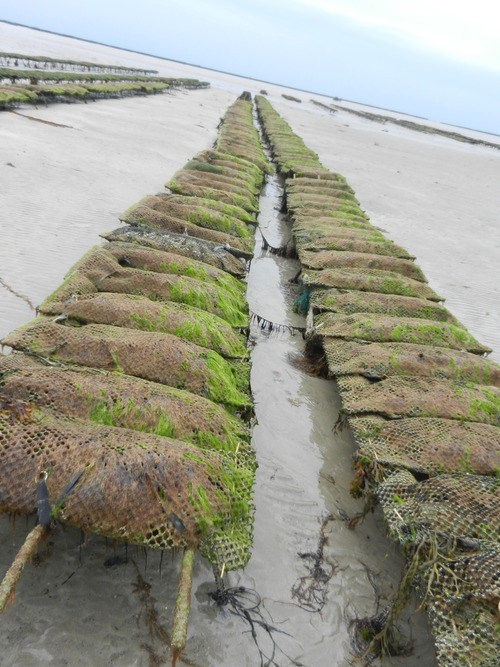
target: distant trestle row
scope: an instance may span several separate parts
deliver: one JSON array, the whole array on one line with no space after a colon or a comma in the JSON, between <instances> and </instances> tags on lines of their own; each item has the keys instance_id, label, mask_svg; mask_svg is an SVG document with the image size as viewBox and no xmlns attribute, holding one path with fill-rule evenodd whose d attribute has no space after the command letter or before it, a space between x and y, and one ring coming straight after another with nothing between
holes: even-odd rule
<instances>
[{"instance_id":1,"label":"distant trestle row","mask_svg":"<svg viewBox=\"0 0 500 667\"><path fill-rule=\"evenodd\" d=\"M193 79L166 77L158 76L157 72L150 70L131 69L83 62L24 56L18 54L0 53L0 65L7 64L0 67L0 109L10 109L26 104L36 105L57 102L73 102L134 95L145 95L158 93L175 88L208 88L208 83Z\"/></svg>"}]
</instances>

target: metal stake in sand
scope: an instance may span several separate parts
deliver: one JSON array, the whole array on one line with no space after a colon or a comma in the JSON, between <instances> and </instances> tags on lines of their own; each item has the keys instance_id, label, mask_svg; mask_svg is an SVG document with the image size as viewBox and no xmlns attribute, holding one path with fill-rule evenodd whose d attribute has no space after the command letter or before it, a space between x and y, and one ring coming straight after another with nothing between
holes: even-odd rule
<instances>
[{"instance_id":1,"label":"metal stake in sand","mask_svg":"<svg viewBox=\"0 0 500 667\"><path fill-rule=\"evenodd\" d=\"M193 549L185 549L182 559L178 587L178 591L174 615L174 621L172 631L171 647L172 651L172 667L175 667L176 663L186 644L187 631L190 607L190 603L192 582L192 574L194 551Z\"/></svg>"}]
</instances>

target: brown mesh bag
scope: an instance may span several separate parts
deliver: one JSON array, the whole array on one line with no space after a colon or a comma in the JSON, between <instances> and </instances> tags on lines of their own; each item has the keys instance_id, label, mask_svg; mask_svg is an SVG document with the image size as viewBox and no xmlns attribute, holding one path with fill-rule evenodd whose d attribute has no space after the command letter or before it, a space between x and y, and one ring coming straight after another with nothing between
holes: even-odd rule
<instances>
[{"instance_id":1,"label":"brown mesh bag","mask_svg":"<svg viewBox=\"0 0 500 667\"><path fill-rule=\"evenodd\" d=\"M248 427L220 406L205 398L189 392L126 375L83 367L48 364L21 353L14 353L0 358L0 395L13 401L23 401L41 408L48 408L57 415L89 419L93 422L163 435L191 442L199 446L238 452L252 463L256 456L248 443L250 439Z\"/></svg>"},{"instance_id":2,"label":"brown mesh bag","mask_svg":"<svg viewBox=\"0 0 500 667\"><path fill-rule=\"evenodd\" d=\"M327 211L335 211L342 207L347 207L351 210L355 211L359 210L359 203L353 193L348 190L331 190L324 194L319 194L313 191L310 188L304 189L294 187L286 189L286 193L287 207L289 211L305 208L308 212L312 210L322 211L321 215L328 215Z\"/></svg>"},{"instance_id":3,"label":"brown mesh bag","mask_svg":"<svg viewBox=\"0 0 500 667\"><path fill-rule=\"evenodd\" d=\"M113 255L120 265L164 274L169 273L180 275L184 275L202 280L225 285L231 290L244 295L247 286L224 271L210 264L172 252L167 252L156 249L146 248L135 243L110 242L101 247L105 252Z\"/></svg>"},{"instance_id":4,"label":"brown mesh bag","mask_svg":"<svg viewBox=\"0 0 500 667\"><path fill-rule=\"evenodd\" d=\"M224 136L219 135L216 145L217 151L232 155L250 162L254 164L264 173L271 173L270 166L260 146L252 145L249 142L242 138L241 134L236 133L228 134ZM224 129L222 125L222 130Z\"/></svg>"},{"instance_id":5,"label":"brown mesh bag","mask_svg":"<svg viewBox=\"0 0 500 667\"><path fill-rule=\"evenodd\" d=\"M224 214L223 215L238 219L249 224L256 224L255 213L250 213L238 206L230 204L217 200L204 197L186 196L178 194L158 193L156 197L157 202L154 206L158 206L162 202L166 202L178 205L184 205L188 211L197 207Z\"/></svg>"},{"instance_id":6,"label":"brown mesh bag","mask_svg":"<svg viewBox=\"0 0 500 667\"><path fill-rule=\"evenodd\" d=\"M188 164L188 168L184 167L176 173L170 183L189 183L204 185L229 192L237 194L248 199L256 204L256 200L255 196L257 193L254 184L241 178L237 175L220 173L216 170L207 170L193 169L192 161Z\"/></svg>"},{"instance_id":7,"label":"brown mesh bag","mask_svg":"<svg viewBox=\"0 0 500 667\"><path fill-rule=\"evenodd\" d=\"M387 474L396 469L405 468L418 475L433 475L445 473L468 472L481 475L494 475L500 467L500 428L487 424L454 420L430 418L408 418L389 420L370 415L359 417L351 416L348 421L357 445L356 460L372 480L378 483Z\"/></svg>"},{"instance_id":8,"label":"brown mesh bag","mask_svg":"<svg viewBox=\"0 0 500 667\"><path fill-rule=\"evenodd\" d=\"M131 225L138 225L156 228L178 234L184 234L190 237L208 240L219 244L226 245L249 252L252 251L254 243L253 239L242 239L223 232L218 231L201 227L186 220L158 212L144 204L140 201L125 211L120 217L121 221Z\"/></svg>"},{"instance_id":9,"label":"brown mesh bag","mask_svg":"<svg viewBox=\"0 0 500 667\"><path fill-rule=\"evenodd\" d=\"M174 254L178 257L190 258L218 268L238 278L243 278L246 274L245 263L222 246L206 240L192 238L183 234L177 234L146 227L122 227L100 235L109 242L123 242L156 250L168 252Z\"/></svg>"},{"instance_id":10,"label":"brown mesh bag","mask_svg":"<svg viewBox=\"0 0 500 667\"><path fill-rule=\"evenodd\" d=\"M263 179L262 174L258 172L260 176L256 178L254 174L246 170L235 168L235 163L222 165L217 165L206 159L205 152L197 155L186 164L183 168L184 171L191 171L197 174L210 174L213 178L214 183L218 181L223 187L226 183L231 186L235 186L240 189L242 193L251 193L254 195L258 195L261 188ZM231 157L226 154L227 158Z\"/></svg>"},{"instance_id":11,"label":"brown mesh bag","mask_svg":"<svg viewBox=\"0 0 500 667\"><path fill-rule=\"evenodd\" d=\"M377 382L372 382L360 377L345 376L337 379L339 389L341 393L344 413L348 415L377 414L392 418L403 416L412 417L434 417L479 422L500 426L500 389L495 387L455 382L451 380L423 377L389 377Z\"/></svg>"},{"instance_id":12,"label":"brown mesh bag","mask_svg":"<svg viewBox=\"0 0 500 667\"><path fill-rule=\"evenodd\" d=\"M3 339L4 345L48 359L78 365L117 371L193 392L225 405L234 410L249 409L251 402L249 397L242 393L248 386L248 369L245 362L229 362L213 351L207 350L169 334L136 331L107 325L86 325L78 328L54 323L44 318L39 318L13 332Z\"/></svg>"},{"instance_id":13,"label":"brown mesh bag","mask_svg":"<svg viewBox=\"0 0 500 667\"><path fill-rule=\"evenodd\" d=\"M302 244L308 244L321 245L323 238L327 244L329 238L339 239L347 242L349 240L361 242L370 242L378 244L387 242L382 233L372 226L362 225L354 225L350 226L339 221L334 221L332 226L332 222L325 222L320 229L311 224L303 225L299 222L292 225L292 235L298 248Z\"/></svg>"},{"instance_id":14,"label":"brown mesh bag","mask_svg":"<svg viewBox=\"0 0 500 667\"><path fill-rule=\"evenodd\" d=\"M305 177L298 177L286 179L285 185L287 192L299 191L316 194L328 195L339 191L354 194L354 190L343 179L335 179L331 180Z\"/></svg>"},{"instance_id":15,"label":"brown mesh bag","mask_svg":"<svg viewBox=\"0 0 500 667\"><path fill-rule=\"evenodd\" d=\"M253 123L253 109L251 100L238 99L227 111L220 126L216 146L217 151L241 158L254 164L264 173L271 173L270 165L263 151L257 130Z\"/></svg>"},{"instance_id":16,"label":"brown mesh bag","mask_svg":"<svg viewBox=\"0 0 500 667\"><path fill-rule=\"evenodd\" d=\"M391 531L406 548L407 564L402 587L416 589L429 614L432 631L436 638L436 651L439 664L448 667L467 665L494 667L498 662L498 624L497 617L500 594L499 578L500 556L498 545L500 530L500 480L492 478L465 474L457 475L442 475L419 483L408 473L397 473L379 486L377 492ZM400 590L397 595L403 596L405 591Z\"/></svg>"},{"instance_id":17,"label":"brown mesh bag","mask_svg":"<svg viewBox=\"0 0 500 667\"><path fill-rule=\"evenodd\" d=\"M318 168L309 170L305 169L300 169L296 174L292 174L289 180L301 178L313 180L322 184L325 181L329 181L333 183L347 183L345 178L341 174L329 171L321 165L318 165Z\"/></svg>"},{"instance_id":18,"label":"brown mesh bag","mask_svg":"<svg viewBox=\"0 0 500 667\"><path fill-rule=\"evenodd\" d=\"M251 182L259 192L264 181L263 173L259 167L251 162L233 155L212 149L203 151L197 154L194 159L200 162L202 162L223 170L223 173L236 174L241 178Z\"/></svg>"},{"instance_id":19,"label":"brown mesh bag","mask_svg":"<svg viewBox=\"0 0 500 667\"><path fill-rule=\"evenodd\" d=\"M398 295L391 295L372 292L364 292L353 290L338 290L334 288L329 290L314 290L310 296L310 304L315 314L325 311L348 315L367 313L375 313L406 318L415 318L439 321L450 323L461 328L465 328L443 305L424 299Z\"/></svg>"},{"instance_id":20,"label":"brown mesh bag","mask_svg":"<svg viewBox=\"0 0 500 667\"><path fill-rule=\"evenodd\" d=\"M296 241L297 252L303 253L307 251L317 252L323 250L345 252L364 253L405 259L410 260L415 259L403 248L395 244L391 241L381 238L378 240L366 240L355 236L355 232L347 236L340 234L331 232L320 236L316 239L307 240L297 236Z\"/></svg>"},{"instance_id":21,"label":"brown mesh bag","mask_svg":"<svg viewBox=\"0 0 500 667\"><path fill-rule=\"evenodd\" d=\"M313 242L331 233L337 235L347 233L359 237L364 234L363 238L367 238L371 240L379 240L383 236L377 236L377 230L371 226L371 224L358 216L346 216L340 213L338 216L327 218L313 218L309 219L302 216L292 222L292 234L297 243L301 239L308 241Z\"/></svg>"},{"instance_id":22,"label":"brown mesh bag","mask_svg":"<svg viewBox=\"0 0 500 667\"><path fill-rule=\"evenodd\" d=\"M20 419L0 412L0 457L3 473L0 479L0 512L22 515L34 514L37 508L36 480L45 475L53 517L66 524L78 526L84 531L148 547L167 549L190 546L195 549L204 538L208 541L215 530L223 532L225 523L230 529L234 514L233 499L239 500L237 512L239 527L247 527L246 542L240 552L239 568L247 562L251 531L250 507L243 504L252 478L239 473L238 456L205 451L169 438L94 424L88 421L58 419L34 410ZM213 562L217 563L217 554L213 554ZM234 567L234 561L227 565Z\"/></svg>"},{"instance_id":23,"label":"brown mesh bag","mask_svg":"<svg viewBox=\"0 0 500 667\"><path fill-rule=\"evenodd\" d=\"M91 323L112 325L145 331L168 333L206 348L214 350L224 358L247 358L246 338L232 329L226 321L212 314L184 304L152 301L145 297L127 294L101 292L94 294L81 296L66 303L60 312L57 308L41 307L40 312L47 314L60 314L65 318L69 319L71 323L87 324Z\"/></svg>"},{"instance_id":24,"label":"brown mesh bag","mask_svg":"<svg viewBox=\"0 0 500 667\"><path fill-rule=\"evenodd\" d=\"M294 202L287 202L287 207L291 218L293 222L298 224L300 228L306 228L310 226L316 227L315 219L324 232L333 231L339 223L350 223L355 226L359 226L363 228L370 228L370 223L361 210L356 205L346 201L338 200L335 205L329 207L319 208L317 205L304 203L303 207L293 206Z\"/></svg>"},{"instance_id":25,"label":"brown mesh bag","mask_svg":"<svg viewBox=\"0 0 500 667\"><path fill-rule=\"evenodd\" d=\"M490 353L491 349L482 345L465 329L449 323L417 318L391 316L377 313L355 313L350 315L328 312L315 316L311 335L323 338L343 338L347 340L355 340L375 342L399 342L469 351L478 354Z\"/></svg>"},{"instance_id":26,"label":"brown mesh bag","mask_svg":"<svg viewBox=\"0 0 500 667\"><path fill-rule=\"evenodd\" d=\"M95 285L96 291L141 295L153 300L168 301L187 304L222 317L232 326L248 326L247 304L244 297L241 285L234 282L229 275L224 281L211 282L187 276L181 276L171 273L166 274L136 269L126 265L128 261L125 256L122 267L119 260L100 246L91 250L73 267L64 283L50 295L40 306L40 312L59 313L63 311L67 301L79 295L75 290L75 276L84 276Z\"/></svg>"},{"instance_id":27,"label":"brown mesh bag","mask_svg":"<svg viewBox=\"0 0 500 667\"><path fill-rule=\"evenodd\" d=\"M404 343L370 343L366 344L338 339L325 339L323 343L328 369L331 376L352 375L363 375L367 377L380 378L386 376L403 375L427 377L442 377L500 387L500 366L486 359L465 351Z\"/></svg>"},{"instance_id":28,"label":"brown mesh bag","mask_svg":"<svg viewBox=\"0 0 500 667\"><path fill-rule=\"evenodd\" d=\"M340 208L327 212L321 209L315 209L311 206L289 211L294 229L299 229L319 230L325 234L332 232L336 232L338 228L348 227L368 231L380 231L371 224L367 216L362 210L344 203Z\"/></svg>"},{"instance_id":29,"label":"brown mesh bag","mask_svg":"<svg viewBox=\"0 0 500 667\"><path fill-rule=\"evenodd\" d=\"M494 478L468 474L442 475L418 482L408 473L395 473L377 487L376 495L382 505L387 523L392 534L396 535L401 543L418 541L419 535L423 538L437 533L456 539L476 541L483 544L498 543L500 535L500 480ZM409 528L413 528L413 535L409 534ZM466 544L470 548L474 546Z\"/></svg>"},{"instance_id":30,"label":"brown mesh bag","mask_svg":"<svg viewBox=\"0 0 500 667\"><path fill-rule=\"evenodd\" d=\"M209 264L172 253L144 248L135 244L117 243L110 242L101 248L105 252L114 256L120 266L127 268L136 268L145 271L150 271L162 274L172 274L196 279L205 283L215 284L217 288L221 287L240 304L242 311L247 311L245 300L246 284L223 271Z\"/></svg>"},{"instance_id":31,"label":"brown mesh bag","mask_svg":"<svg viewBox=\"0 0 500 667\"><path fill-rule=\"evenodd\" d=\"M437 664L445 667L454 667L458 665L474 665L474 667L495 667L498 663L498 603L500 596L498 577L500 570L500 554L497 547L475 554L468 554L437 568L439 576L433 580L425 606L430 620L431 630L435 638Z\"/></svg>"},{"instance_id":32,"label":"brown mesh bag","mask_svg":"<svg viewBox=\"0 0 500 667\"><path fill-rule=\"evenodd\" d=\"M319 271L308 270L304 275L303 280L305 284L311 287L331 287L389 294L396 294L427 299L434 301L443 301L442 297L438 296L428 285L393 272L371 269L356 269L341 268L337 269L326 269Z\"/></svg>"},{"instance_id":33,"label":"brown mesh bag","mask_svg":"<svg viewBox=\"0 0 500 667\"><path fill-rule=\"evenodd\" d=\"M182 170L176 173L174 178L166 183L166 187L175 193L191 196L200 197L238 206L249 212L256 212L258 208L257 200L250 192L244 193L241 188L220 183L212 178L212 174L195 173L189 170Z\"/></svg>"},{"instance_id":34,"label":"brown mesh bag","mask_svg":"<svg viewBox=\"0 0 500 667\"><path fill-rule=\"evenodd\" d=\"M298 249L299 260L304 268L311 269L344 268L379 269L385 271L390 271L413 279L422 282L427 282L424 275L419 267L415 263L410 260L381 255L358 252L327 250L319 250L315 251Z\"/></svg>"},{"instance_id":35,"label":"brown mesh bag","mask_svg":"<svg viewBox=\"0 0 500 667\"><path fill-rule=\"evenodd\" d=\"M150 204L155 211L188 221L199 226L228 234L235 237L248 238L253 237L253 230L247 225L256 225L256 219L242 209L235 206L228 207L229 211L225 212L206 205L203 199L192 197L185 197L177 195L156 197L155 202Z\"/></svg>"}]
</instances>

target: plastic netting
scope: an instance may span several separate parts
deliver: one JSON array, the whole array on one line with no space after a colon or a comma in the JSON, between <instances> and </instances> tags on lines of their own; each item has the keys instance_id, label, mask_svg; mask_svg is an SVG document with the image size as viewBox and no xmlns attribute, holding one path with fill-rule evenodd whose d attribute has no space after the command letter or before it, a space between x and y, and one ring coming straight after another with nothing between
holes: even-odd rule
<instances>
[{"instance_id":1,"label":"plastic netting","mask_svg":"<svg viewBox=\"0 0 500 667\"><path fill-rule=\"evenodd\" d=\"M46 307L39 309L46 314L56 314L72 323L87 324L91 323L106 324L145 331L168 333L201 346L215 351L225 358L245 358L249 355L246 346L246 338L232 329L226 321L208 312L181 303L152 301L146 297L128 294L99 292L95 294L82 295L64 304L62 309Z\"/></svg>"},{"instance_id":2,"label":"plastic netting","mask_svg":"<svg viewBox=\"0 0 500 667\"><path fill-rule=\"evenodd\" d=\"M307 269L344 268L357 268L376 269L394 272L421 282L427 282L420 268L411 260L365 252L340 251L332 250L303 250L299 248L298 253L301 264Z\"/></svg>"},{"instance_id":3,"label":"plastic netting","mask_svg":"<svg viewBox=\"0 0 500 667\"><path fill-rule=\"evenodd\" d=\"M285 184L287 192L291 192L295 191L327 195L333 192L342 191L354 194L354 190L349 186L344 178L339 174L335 174L329 173L332 178L326 179L321 177L317 178L305 177L286 178Z\"/></svg>"},{"instance_id":4,"label":"plastic netting","mask_svg":"<svg viewBox=\"0 0 500 667\"><path fill-rule=\"evenodd\" d=\"M240 497L238 522L240 533L239 550L233 540L230 565L241 567L247 563L251 538L251 508L245 500L251 492L253 475L246 465L239 466L237 455L200 449L170 438L94 424L86 420L56 418L37 409L22 417L0 413L0 458L2 469L0 480L0 511L21 515L34 514L37 508L36 480L45 474L53 516L67 524L114 539L155 548L197 547L202 539L209 540L214 531L224 531L224 524L230 525L234 516L234 497ZM221 565L218 552L209 553L213 563Z\"/></svg>"},{"instance_id":5,"label":"plastic netting","mask_svg":"<svg viewBox=\"0 0 500 667\"><path fill-rule=\"evenodd\" d=\"M270 171L270 167L268 164L263 171L256 165L246 159L220 151L214 150L206 150L197 154L189 164L185 167L191 166L193 162L204 163L196 168L204 168L205 164L211 165L224 173L234 175L248 183L256 191L260 191L264 181L264 173Z\"/></svg>"},{"instance_id":6,"label":"plastic netting","mask_svg":"<svg viewBox=\"0 0 500 667\"><path fill-rule=\"evenodd\" d=\"M371 225L366 215L360 210L346 204L346 205L335 210L331 210L328 214L321 210L315 210L311 208L305 208L300 210L296 210L291 213L292 225L293 233L300 232L308 232L314 236L319 230L322 234L335 233L344 229L348 229L356 231L365 231L369 237L378 231Z\"/></svg>"},{"instance_id":7,"label":"plastic netting","mask_svg":"<svg viewBox=\"0 0 500 667\"><path fill-rule=\"evenodd\" d=\"M447 419L431 418L405 418L392 420L373 415L350 416L348 421L358 448L355 456L357 461L364 469L367 476L377 483L391 472L400 468L406 468L418 475L434 475L443 473L468 472L481 475L495 475L500 466L500 429L488 424Z\"/></svg>"},{"instance_id":8,"label":"plastic netting","mask_svg":"<svg viewBox=\"0 0 500 667\"><path fill-rule=\"evenodd\" d=\"M427 299L434 301L443 301L443 298L439 296L426 284L393 272L376 269L349 268L339 268L337 269L309 270L303 274L304 284L311 287L334 287L338 288L410 296Z\"/></svg>"},{"instance_id":9,"label":"plastic netting","mask_svg":"<svg viewBox=\"0 0 500 667\"><path fill-rule=\"evenodd\" d=\"M349 314L326 312L316 316L309 335L327 338L342 338L348 340L358 340L372 342L398 342L468 351L477 354L491 353L491 348L481 344L465 329L450 323L428 319L387 315L379 313L359 313Z\"/></svg>"},{"instance_id":10,"label":"plastic netting","mask_svg":"<svg viewBox=\"0 0 500 667\"><path fill-rule=\"evenodd\" d=\"M500 389L496 387L436 378L409 376L405 377L393 376L374 382L360 376L345 376L337 379L342 399L344 412L348 415L371 413L396 418L403 416L414 417L434 417L484 423L500 426Z\"/></svg>"},{"instance_id":11,"label":"plastic netting","mask_svg":"<svg viewBox=\"0 0 500 667\"><path fill-rule=\"evenodd\" d=\"M101 247L105 252L113 255L120 264L129 267L161 273L171 273L193 277L207 281L225 285L229 290L243 295L245 291L245 285L224 271L208 263L190 257L186 257L175 252L169 252L156 249L146 248L135 243L110 242Z\"/></svg>"},{"instance_id":12,"label":"plastic netting","mask_svg":"<svg viewBox=\"0 0 500 667\"><path fill-rule=\"evenodd\" d=\"M127 209L120 217L121 221L131 225L137 225L156 228L178 234L196 238L204 239L219 244L231 246L251 253L253 246L253 239L238 238L227 233L200 226L187 220L157 211L141 201Z\"/></svg>"},{"instance_id":13,"label":"plastic netting","mask_svg":"<svg viewBox=\"0 0 500 667\"><path fill-rule=\"evenodd\" d=\"M390 530L402 544L410 541L410 533L414 533L412 541L418 542L430 536L442 535L451 540L463 540L462 546L467 549L492 546L499 541L500 533L500 480L491 477L469 474L441 475L419 482L408 472L397 472L377 487L376 494L384 509L384 514Z\"/></svg>"},{"instance_id":14,"label":"plastic netting","mask_svg":"<svg viewBox=\"0 0 500 667\"><path fill-rule=\"evenodd\" d=\"M202 348L170 334L138 331L108 325L90 324L79 327L65 326L41 317L13 332L3 339L3 343L15 349L55 361L117 371L193 392L234 409L248 409L251 404L250 397L240 391L248 386L248 368L246 362L229 362L213 351Z\"/></svg>"},{"instance_id":15,"label":"plastic netting","mask_svg":"<svg viewBox=\"0 0 500 667\"><path fill-rule=\"evenodd\" d=\"M165 264L165 273L132 268L125 252L117 258L104 247L96 247L90 251L71 269L65 282L50 295L40 306L40 312L62 312L68 300L79 296L79 289L83 276L83 293L106 292L141 295L153 300L170 301L187 304L217 315L235 327L248 325L248 308L244 295L244 285L237 283L232 276L210 280L207 270L201 265L186 267L187 276L172 271L181 271L182 258L175 266Z\"/></svg>"},{"instance_id":16,"label":"plastic netting","mask_svg":"<svg viewBox=\"0 0 500 667\"><path fill-rule=\"evenodd\" d=\"M191 258L216 267L238 278L243 278L246 273L245 262L233 254L227 249L219 244L204 240L145 227L121 227L110 232L104 233L100 236L111 242L124 242L156 250L170 252L178 257Z\"/></svg>"},{"instance_id":17,"label":"plastic netting","mask_svg":"<svg viewBox=\"0 0 500 667\"><path fill-rule=\"evenodd\" d=\"M175 174L172 180L167 182L166 185L172 192L215 200L229 204L239 206L245 210L251 212L258 211L257 199L247 189L234 184L230 178L224 178L208 172L195 172L189 169L182 169Z\"/></svg>"},{"instance_id":18,"label":"plastic netting","mask_svg":"<svg viewBox=\"0 0 500 667\"><path fill-rule=\"evenodd\" d=\"M424 299L399 295L392 295L373 292L364 292L352 290L338 290L334 288L329 290L313 290L310 296L310 305L315 316L318 312L327 311L348 315L367 313L375 313L407 318L417 318L447 322L463 328L453 315L443 306L437 303Z\"/></svg>"},{"instance_id":19,"label":"plastic netting","mask_svg":"<svg viewBox=\"0 0 500 667\"><path fill-rule=\"evenodd\" d=\"M248 443L250 439L249 429L242 421L214 402L188 391L148 381L121 373L110 372L84 367L51 364L20 353L0 357L0 393L3 399L17 400L51 410L54 414L88 419L96 423L164 435L194 443L201 447L211 447L231 451L237 450L250 462L254 462L255 456Z\"/></svg>"},{"instance_id":20,"label":"plastic netting","mask_svg":"<svg viewBox=\"0 0 500 667\"><path fill-rule=\"evenodd\" d=\"M356 374L379 379L385 376L400 376L441 377L500 387L500 366L485 358L465 351L406 343L367 343L337 339L323 339L322 344L326 358L327 367L331 376L356 375Z\"/></svg>"},{"instance_id":21,"label":"plastic netting","mask_svg":"<svg viewBox=\"0 0 500 667\"><path fill-rule=\"evenodd\" d=\"M378 487L377 494L383 506L390 530L405 547L407 554L407 567L403 585L416 587L428 612L432 630L436 638L436 652L438 664L448 667L471 665L482 667L493 667L498 664L498 606L500 598L500 554L498 547L500 528L500 480L489 477L464 474L439 476L419 483L408 473L396 473Z\"/></svg>"},{"instance_id":22,"label":"plastic netting","mask_svg":"<svg viewBox=\"0 0 500 667\"><path fill-rule=\"evenodd\" d=\"M302 253L306 251L318 252L319 250L342 251L372 254L406 259L410 260L414 258L403 248L387 240L366 240L353 235L347 236L337 233L332 232L310 240L302 237L297 233L295 236L297 251Z\"/></svg>"}]
</instances>

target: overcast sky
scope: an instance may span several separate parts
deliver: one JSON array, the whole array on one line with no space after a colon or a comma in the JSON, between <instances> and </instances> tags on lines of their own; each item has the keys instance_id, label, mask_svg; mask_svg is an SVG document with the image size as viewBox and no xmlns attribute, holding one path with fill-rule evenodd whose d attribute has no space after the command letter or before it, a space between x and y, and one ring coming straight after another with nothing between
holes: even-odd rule
<instances>
[{"instance_id":1,"label":"overcast sky","mask_svg":"<svg viewBox=\"0 0 500 667\"><path fill-rule=\"evenodd\" d=\"M298 88L396 110L432 119L500 134L500 2L493 0L359 0L88 0L77 3L64 0L0 0L0 19L35 27Z\"/></svg>"}]
</instances>

